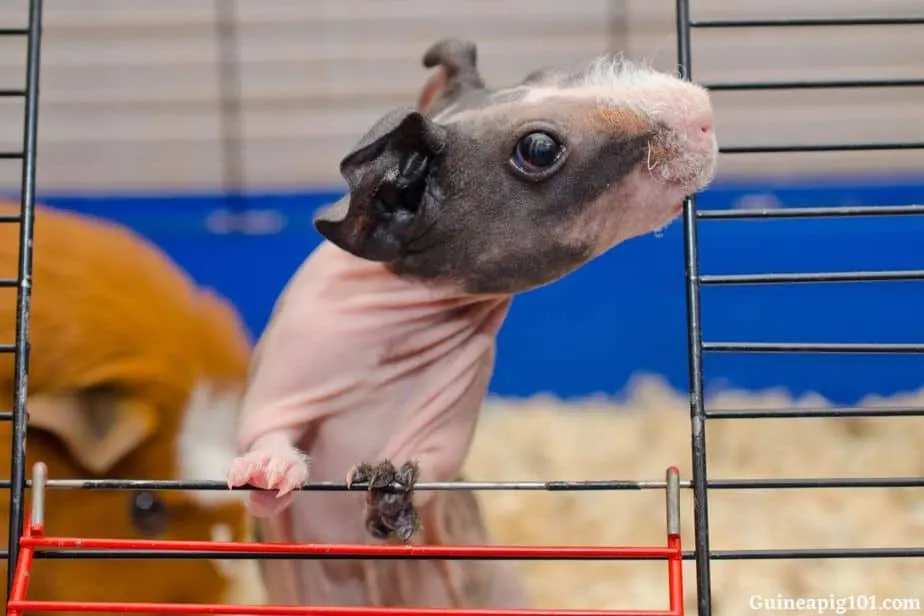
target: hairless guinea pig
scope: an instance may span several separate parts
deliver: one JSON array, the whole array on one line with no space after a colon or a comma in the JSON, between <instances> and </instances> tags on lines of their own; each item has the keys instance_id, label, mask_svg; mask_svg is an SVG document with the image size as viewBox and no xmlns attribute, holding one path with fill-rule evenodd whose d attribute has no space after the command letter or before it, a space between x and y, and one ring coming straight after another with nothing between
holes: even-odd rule
<instances>
[{"instance_id":1,"label":"hairless guinea pig","mask_svg":"<svg viewBox=\"0 0 924 616\"><path fill-rule=\"evenodd\" d=\"M625 240L664 226L680 213L685 196L704 187L714 176L717 154L711 103L703 88L616 57L601 57L577 72L539 70L512 87L489 91L478 74L474 44L447 38L425 52L424 66L440 68L423 89L417 106L386 114L340 163L350 193L316 217L316 228L326 238L291 278L258 345L239 429L240 454L229 471L229 485L256 485L249 501L263 540L354 544L380 539L436 544L488 543L475 497L462 491L412 493L414 482L458 480L493 368L496 335L514 294L553 282ZM264 562L264 577L274 603L339 605L513 607L529 603L516 570L504 562L405 560L312 560ZM363 494L296 490L310 475L316 480L363 482L370 489Z\"/></svg>"}]
</instances>

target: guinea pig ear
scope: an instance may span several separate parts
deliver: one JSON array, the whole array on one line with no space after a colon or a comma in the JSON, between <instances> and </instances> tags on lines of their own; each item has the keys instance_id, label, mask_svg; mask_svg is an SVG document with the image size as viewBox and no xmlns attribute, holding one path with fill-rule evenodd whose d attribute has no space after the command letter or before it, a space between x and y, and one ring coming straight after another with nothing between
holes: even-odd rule
<instances>
[{"instance_id":1,"label":"guinea pig ear","mask_svg":"<svg viewBox=\"0 0 924 616\"><path fill-rule=\"evenodd\" d=\"M485 85L477 69L477 47L472 41L449 38L438 41L425 52L422 61L425 68L439 67L438 71L426 83L418 98L418 109L425 111L437 104L444 106L453 103L462 92L473 89L484 89Z\"/></svg>"},{"instance_id":2,"label":"guinea pig ear","mask_svg":"<svg viewBox=\"0 0 924 616\"><path fill-rule=\"evenodd\" d=\"M155 410L144 403L106 391L97 391L68 394L39 394L28 397L27 406L30 427L50 433L57 437L79 465L96 475L104 474L155 432L157 425L157 416Z\"/></svg>"},{"instance_id":3,"label":"guinea pig ear","mask_svg":"<svg viewBox=\"0 0 924 616\"><path fill-rule=\"evenodd\" d=\"M418 221L433 160L444 150L448 134L447 130L415 111L391 112L380 120L359 143L356 148L341 161L340 169L349 186L349 194L317 215L313 223L320 234L342 249L364 259L381 262L394 260L402 255Z\"/></svg>"}]
</instances>

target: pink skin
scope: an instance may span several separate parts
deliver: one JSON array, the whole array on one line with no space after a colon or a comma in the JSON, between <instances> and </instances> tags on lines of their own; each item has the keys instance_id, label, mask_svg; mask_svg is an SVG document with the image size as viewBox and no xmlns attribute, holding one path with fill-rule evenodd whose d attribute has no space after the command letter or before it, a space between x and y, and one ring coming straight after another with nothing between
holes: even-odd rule
<instances>
[{"instance_id":1,"label":"pink skin","mask_svg":"<svg viewBox=\"0 0 924 616\"><path fill-rule=\"evenodd\" d=\"M249 510L258 517L261 540L329 544L373 543L363 524L364 493L296 491L310 476L313 480L342 482L357 463L417 461L420 481L458 481L493 370L496 336L510 306L512 294L466 294L450 283L435 284L400 276L383 264L362 259L324 241L295 273L279 302L256 351L250 385L243 402L238 446L241 453L228 474L229 486L250 484L265 490L249 492ZM595 257L620 242L666 225L678 215L683 197L707 184L715 171L716 145L708 96L699 87L634 67L603 64L576 88L558 88L553 80L532 89L524 101L533 106L549 98L566 97L624 108L671 128L649 144L649 156L609 191L585 207L586 217L567 231L580 241L593 243ZM508 562L398 560L394 561L340 561L314 559L294 561L269 560L261 564L273 604L526 608L529 602L515 564ZM416 541L432 544L472 545L490 543L473 496L467 493L422 491L413 495L423 526ZM441 115L458 118L479 110L454 112L451 107Z\"/></svg>"},{"instance_id":2,"label":"pink skin","mask_svg":"<svg viewBox=\"0 0 924 616\"><path fill-rule=\"evenodd\" d=\"M355 544L372 542L363 525L363 492L292 492L308 478L310 454L312 480L342 481L358 461L418 461L421 481L458 480L493 368L495 337L509 306L509 296L467 296L449 288L431 287L393 275L383 265L365 261L324 242L293 277L258 347L250 387L244 398L239 436L240 455L227 477L232 487L249 483L268 490L249 492L249 510L260 518L263 540ZM387 605L523 605L528 602L512 563L394 561L374 565L357 561L302 560L297 563L265 562L268 584L287 584L274 594L274 603L353 605L369 603ZM489 543L471 494L424 491L414 495L423 523L420 539L427 543ZM343 580L345 566L355 568L349 583Z\"/></svg>"}]
</instances>

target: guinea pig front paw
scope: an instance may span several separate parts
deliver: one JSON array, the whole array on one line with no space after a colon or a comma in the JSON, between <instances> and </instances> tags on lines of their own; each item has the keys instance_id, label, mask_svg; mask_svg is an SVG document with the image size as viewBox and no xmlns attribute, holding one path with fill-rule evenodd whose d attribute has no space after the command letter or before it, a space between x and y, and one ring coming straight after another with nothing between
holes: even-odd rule
<instances>
[{"instance_id":1,"label":"guinea pig front paw","mask_svg":"<svg viewBox=\"0 0 924 616\"><path fill-rule=\"evenodd\" d=\"M371 537L381 540L396 538L407 544L420 527L420 519L413 503L413 488L419 475L419 468L415 462L405 462L400 468L396 468L391 462L387 460L375 466L363 462L349 471L346 485L351 486L356 483L364 483L368 484L365 502L365 526Z\"/></svg>"},{"instance_id":2,"label":"guinea pig front paw","mask_svg":"<svg viewBox=\"0 0 924 616\"><path fill-rule=\"evenodd\" d=\"M250 451L234 460L228 474L228 487L249 485L266 491L253 491L249 493L247 506L251 514L258 517L269 516L282 510L289 506L294 498L294 491L308 481L309 473L309 459L304 454L293 448L286 450L275 451L259 450Z\"/></svg>"}]
</instances>

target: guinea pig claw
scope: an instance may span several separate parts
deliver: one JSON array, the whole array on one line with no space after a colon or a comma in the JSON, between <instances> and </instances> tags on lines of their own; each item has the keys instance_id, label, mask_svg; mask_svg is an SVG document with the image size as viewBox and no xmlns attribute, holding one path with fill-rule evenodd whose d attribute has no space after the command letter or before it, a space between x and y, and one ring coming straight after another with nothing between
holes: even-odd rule
<instances>
[{"instance_id":1,"label":"guinea pig claw","mask_svg":"<svg viewBox=\"0 0 924 616\"><path fill-rule=\"evenodd\" d=\"M380 490L391 487L396 481L396 470L394 466L391 462L386 460L381 463L374 468L370 482L370 489Z\"/></svg>"},{"instance_id":2,"label":"guinea pig claw","mask_svg":"<svg viewBox=\"0 0 924 616\"><path fill-rule=\"evenodd\" d=\"M238 458L232 464L228 474L228 484L229 488L240 486L247 484L250 478L253 474L254 466L252 462L246 459Z\"/></svg>"},{"instance_id":3,"label":"guinea pig claw","mask_svg":"<svg viewBox=\"0 0 924 616\"><path fill-rule=\"evenodd\" d=\"M419 468L416 463L407 460L395 473L395 481L400 484L403 488L408 490L411 489L418 479L419 473Z\"/></svg>"},{"instance_id":4,"label":"guinea pig claw","mask_svg":"<svg viewBox=\"0 0 924 616\"><path fill-rule=\"evenodd\" d=\"M351 488L354 483L368 483L367 489L371 491L374 482L377 476L375 467L367 463L361 463L351 468L347 475L346 482L347 487Z\"/></svg>"},{"instance_id":5,"label":"guinea pig claw","mask_svg":"<svg viewBox=\"0 0 924 616\"><path fill-rule=\"evenodd\" d=\"M361 472L358 466L355 466L348 471L345 481L347 488L352 488L353 484L357 482L361 483L364 481L362 477Z\"/></svg>"}]
</instances>

